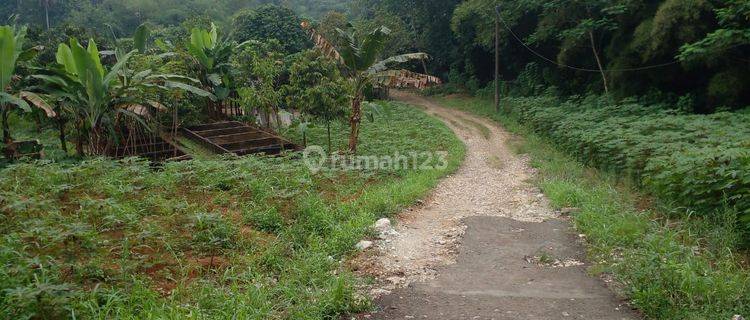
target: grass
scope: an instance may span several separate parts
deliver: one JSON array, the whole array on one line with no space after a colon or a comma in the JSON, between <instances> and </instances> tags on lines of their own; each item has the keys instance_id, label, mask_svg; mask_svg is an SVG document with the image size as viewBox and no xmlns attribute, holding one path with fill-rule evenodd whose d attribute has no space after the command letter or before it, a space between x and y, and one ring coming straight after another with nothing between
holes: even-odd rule
<instances>
[{"instance_id":1,"label":"grass","mask_svg":"<svg viewBox=\"0 0 750 320\"><path fill-rule=\"evenodd\" d=\"M491 118L501 123L505 128L521 137L514 145L518 152L529 154L533 165L539 172L536 182L550 199L555 208L573 207L580 208L579 212L572 215L572 220L579 232L586 235L591 260L597 264L591 270L595 274L606 273L613 275L619 284L621 293L628 297L634 306L651 319L729 319L736 314L747 316L750 312L750 275L745 255L734 250L740 241L734 227L735 213L730 210L724 210L708 218L691 217L681 218L673 212L678 209L655 201L635 188L625 179L583 165L554 147L547 139L534 133L511 116L495 113L492 101L466 97L437 98L442 104Z\"/></svg>"},{"instance_id":2,"label":"grass","mask_svg":"<svg viewBox=\"0 0 750 320\"><path fill-rule=\"evenodd\" d=\"M491 134L490 129L485 126L484 125L473 120L459 117L461 120L471 126L475 127L483 138L486 140L490 138Z\"/></svg>"},{"instance_id":3,"label":"grass","mask_svg":"<svg viewBox=\"0 0 750 320\"><path fill-rule=\"evenodd\" d=\"M161 319L337 319L343 314L369 309L370 303L355 290L363 282L346 269L343 261L354 252L354 244L369 234L372 223L379 217L389 216L410 205L431 189L439 179L457 168L465 152L462 144L445 125L414 107L383 102L383 113L362 126L360 154L367 155L388 155L397 152L448 151L448 168L428 170L397 169L377 171L311 172L294 153L286 157L204 158L167 164L156 168L141 160L88 159L78 163L46 161L17 163L4 168L0 177L0 318ZM346 127L336 123L334 141L339 148L346 144ZM323 126L312 129L308 137L311 143L325 145Z\"/></svg>"}]
</instances>

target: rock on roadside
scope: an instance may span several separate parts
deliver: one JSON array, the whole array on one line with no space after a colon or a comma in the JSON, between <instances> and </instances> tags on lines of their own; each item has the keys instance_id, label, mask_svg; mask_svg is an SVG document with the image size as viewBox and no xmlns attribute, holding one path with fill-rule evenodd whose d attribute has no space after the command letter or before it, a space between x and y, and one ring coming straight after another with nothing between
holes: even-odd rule
<instances>
[{"instance_id":1,"label":"rock on roadside","mask_svg":"<svg viewBox=\"0 0 750 320\"><path fill-rule=\"evenodd\" d=\"M384 239L388 236L397 234L397 233L392 226L391 221L387 218L382 218L378 220L377 220L373 226L374 229L378 232L378 236L380 239Z\"/></svg>"},{"instance_id":2,"label":"rock on roadside","mask_svg":"<svg viewBox=\"0 0 750 320\"><path fill-rule=\"evenodd\" d=\"M373 243L372 241L362 240L355 245L355 248L361 251L363 251L369 248L373 245Z\"/></svg>"}]
</instances>

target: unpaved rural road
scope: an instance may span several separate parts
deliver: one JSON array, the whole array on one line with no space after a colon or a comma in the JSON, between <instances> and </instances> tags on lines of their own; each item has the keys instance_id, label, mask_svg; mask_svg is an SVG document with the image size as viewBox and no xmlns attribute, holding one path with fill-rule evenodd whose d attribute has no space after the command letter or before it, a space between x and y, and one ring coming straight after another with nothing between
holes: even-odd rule
<instances>
[{"instance_id":1,"label":"unpaved rural road","mask_svg":"<svg viewBox=\"0 0 750 320\"><path fill-rule=\"evenodd\" d=\"M377 280L369 292L376 297L377 310L373 313L356 315L357 319L635 319L640 318L605 285L604 281L587 275L580 238L565 219L558 216L549 206L544 196L528 181L534 174L526 158L513 153L508 146L511 136L491 121L462 112L441 107L427 99L406 92L392 92L393 99L426 108L426 112L443 120L467 146L466 160L458 171L445 179L421 205L406 210L397 216L395 231L383 235L372 248L350 262L360 274L373 276Z\"/></svg>"}]
</instances>

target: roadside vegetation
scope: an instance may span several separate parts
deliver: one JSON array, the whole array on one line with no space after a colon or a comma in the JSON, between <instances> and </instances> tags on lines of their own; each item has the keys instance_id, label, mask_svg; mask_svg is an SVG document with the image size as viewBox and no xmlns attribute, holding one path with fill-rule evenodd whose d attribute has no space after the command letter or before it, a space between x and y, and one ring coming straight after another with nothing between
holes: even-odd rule
<instances>
[{"instance_id":1,"label":"roadside vegetation","mask_svg":"<svg viewBox=\"0 0 750 320\"><path fill-rule=\"evenodd\" d=\"M520 151L530 153L541 173L538 182L558 208L576 208L572 219L588 240L596 272L613 275L636 307L652 318L701 319L750 314L750 272L750 110L750 2L743 0L576 1L480 0L288 0L49 0L0 2L0 125L3 139L0 172L0 315L4 318L334 318L369 307L367 299L356 295L357 280L342 264L373 221L411 203L459 164L464 148L444 125L409 107L380 101L391 87L427 88L446 104L495 119L526 138ZM319 145L331 155L344 157L448 151L448 168L339 171L314 171L304 165L301 153L289 152L285 138L299 145ZM179 132L200 125L237 153L274 150L280 157L218 155L220 142L209 148ZM488 98L499 87L503 112L495 110ZM489 139L486 129L465 119L453 119L457 125L477 127ZM240 126L215 128L217 121L229 121Z\"/></svg>"},{"instance_id":2,"label":"roadside vegetation","mask_svg":"<svg viewBox=\"0 0 750 320\"><path fill-rule=\"evenodd\" d=\"M680 115L657 107L648 107L631 101L616 106L599 99L561 101L553 97L519 97L503 99L502 104L512 110L511 114L497 113L491 99L460 96L437 98L442 104L491 118L522 138L515 143L518 152L530 154L532 165L540 171L536 181L557 209L576 208L571 217L578 231L584 235L589 246L590 258L595 265L590 272L614 277L618 289L644 314L654 319L728 319L737 314L748 314L750 310L750 276L748 269L746 204L734 200L743 198L748 182L741 177L748 171L735 168L743 165L742 158L736 159L731 146L745 143L749 123L744 114L719 114L711 116ZM677 194L663 192L662 185L668 181L672 187L684 189ZM712 150L714 157L697 157L692 154L702 150ZM655 176L682 176L677 180L653 180ZM718 191L693 194L693 190L708 190L711 185L717 186ZM671 159L681 159L678 163L666 166L660 165ZM715 184L702 185L704 179Z\"/></svg>"},{"instance_id":3,"label":"roadside vegetation","mask_svg":"<svg viewBox=\"0 0 750 320\"><path fill-rule=\"evenodd\" d=\"M346 27L339 32L352 42L330 42L289 8L272 5L256 6L216 23L204 15L180 19L167 26L145 21L136 26L104 14L98 21L54 21L58 13L89 15L124 10L113 2L43 1L46 32L22 24L33 20L32 5L0 6L0 12L14 12L9 25L0 27L0 104L2 116L3 146L0 181L0 319L141 319L145 318L330 319L369 308L369 298L356 293L364 279L356 279L343 263L378 218L390 215L418 200L444 175L456 169L463 156L463 145L444 124L413 107L387 102L375 103L371 92L416 79L413 87L423 87L431 77L393 67L428 55L419 53L381 60L390 31L382 25L369 30ZM181 129L202 124L224 139L242 136L249 149L263 141L280 150L277 157L221 155L179 133ZM327 154L345 158L364 157L370 166L321 171L309 166L303 153L286 149L281 135L303 145L327 146ZM228 120L245 122L242 133L214 125ZM399 166L372 162L401 155L407 160ZM425 167L426 154L445 154ZM145 157L156 148L167 157ZM348 134L343 120L348 119L352 129Z\"/></svg>"},{"instance_id":4,"label":"roadside vegetation","mask_svg":"<svg viewBox=\"0 0 750 320\"><path fill-rule=\"evenodd\" d=\"M341 264L377 218L388 216L409 205L429 190L441 177L458 167L464 147L446 126L415 108L393 103L379 103L377 116L362 125L360 155L378 155L441 150L449 153L446 169L325 172L312 173L295 154L285 157L251 157L175 162L154 169L148 162L134 158L117 161L99 158L73 164L38 162L14 164L3 170L0 180L3 216L0 244L0 302L0 313L10 318L205 318L275 318L308 319L331 318L342 313L367 309L369 301L354 291L359 282ZM327 145L325 126L312 127L308 134L309 144ZM344 124L334 123L333 144L345 149L348 141Z\"/></svg>"}]
</instances>

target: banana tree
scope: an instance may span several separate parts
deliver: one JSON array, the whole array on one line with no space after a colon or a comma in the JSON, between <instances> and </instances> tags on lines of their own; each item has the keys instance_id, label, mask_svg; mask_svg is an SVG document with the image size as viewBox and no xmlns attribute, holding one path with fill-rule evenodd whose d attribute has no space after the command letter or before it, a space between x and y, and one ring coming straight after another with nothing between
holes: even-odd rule
<instances>
[{"instance_id":1,"label":"banana tree","mask_svg":"<svg viewBox=\"0 0 750 320\"><path fill-rule=\"evenodd\" d=\"M31 112L31 106L35 106L44 110L47 116L53 117L55 113L45 101L41 97L34 93L27 91L20 90L17 85L21 82L21 78L16 75L16 71L17 63L29 60L35 56L39 49L35 47L24 51L23 48L26 32L26 28L17 29L12 26L0 26L0 89L0 111L2 120L3 142L8 144L12 142L8 120L9 114L13 107L17 107L27 112Z\"/></svg>"},{"instance_id":2,"label":"banana tree","mask_svg":"<svg viewBox=\"0 0 750 320\"><path fill-rule=\"evenodd\" d=\"M391 69L395 65L415 60L423 61L430 57L425 53L411 53L394 56L380 60L380 55L384 48L390 30L382 26L359 38L355 31L347 32L337 28L338 33L346 44L336 48L323 36L310 26L309 22L302 22L302 28L307 30L316 47L324 54L339 62L352 84L354 94L351 103L351 115L349 120L351 129L349 139L349 151L355 154L358 143L358 138L362 114L361 105L363 101L365 88L370 85L385 87L414 87L420 89L432 83L441 83L440 79L434 76L417 73L401 69Z\"/></svg>"},{"instance_id":3,"label":"banana tree","mask_svg":"<svg viewBox=\"0 0 750 320\"><path fill-rule=\"evenodd\" d=\"M117 55L117 62L109 69L102 65L99 51L93 39L89 40L88 45L85 49L76 39L70 39L69 44L60 44L56 55L57 65L41 70L41 73L33 76L43 82L43 90L57 100L74 121L78 131L77 152L82 155L86 144L90 153L98 155L106 155L119 140L121 134L119 127L125 119L130 119L143 126L151 111L166 109L161 103L150 99L146 92L167 92L174 89L184 90L205 97L216 99L211 93L194 86L199 81L184 76L161 74L157 74L150 70L135 72L129 69L127 65L135 50L121 56Z\"/></svg>"},{"instance_id":4,"label":"banana tree","mask_svg":"<svg viewBox=\"0 0 750 320\"><path fill-rule=\"evenodd\" d=\"M231 67L230 58L235 51L253 42L249 41L238 44L229 40L228 38L219 36L217 27L212 23L210 30L198 28L192 28L191 33L190 40L187 44L187 48L188 52L196 63L199 70L199 75L198 79L201 83L204 89L213 93L219 101L225 100L229 95L232 89Z\"/></svg>"}]
</instances>

